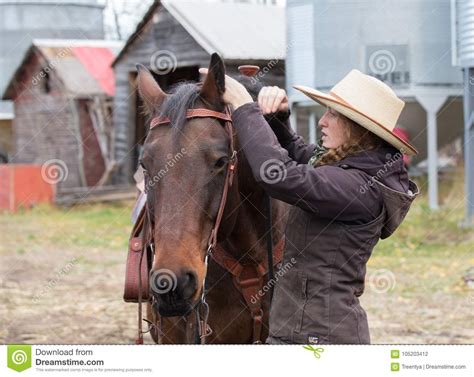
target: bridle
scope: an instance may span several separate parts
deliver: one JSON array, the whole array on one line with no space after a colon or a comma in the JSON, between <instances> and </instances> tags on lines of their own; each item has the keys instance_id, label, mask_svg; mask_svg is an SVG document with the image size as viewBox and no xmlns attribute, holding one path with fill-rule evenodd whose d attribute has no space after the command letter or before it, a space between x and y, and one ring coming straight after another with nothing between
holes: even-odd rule
<instances>
[{"instance_id":1,"label":"bridle","mask_svg":"<svg viewBox=\"0 0 474 377\"><path fill-rule=\"evenodd\" d=\"M205 266L205 272L200 300L194 309L196 317L196 324L197 332L195 338L197 343L205 344L207 337L213 332L208 324L209 307L206 301L206 292L205 287L209 258L212 257L214 261L231 274L234 284L243 297L252 317L253 325L253 344L261 343L261 335L263 323L263 311L260 296L263 286L264 277L268 272L268 280L273 282L273 266L281 261L283 252L285 237L281 238L273 251L271 212L271 204L270 197L266 194L267 218L267 229L266 234L268 259L255 265L243 265L237 260L224 250L222 246L217 244L217 237L220 225L223 217L229 190L232 185L237 165L237 152L235 148L235 143L230 109L226 107L224 112L219 112L203 108L187 109L186 119L199 118L211 118L224 121L224 127L228 136L230 154L221 198L214 225L211 231L204 260ZM144 209L146 213L145 219L148 224L148 230L143 232L142 247L142 258L149 247L154 254L153 225L147 200ZM142 319L142 305L141 268L139 271L138 298L138 336L137 343L143 343ZM151 120L150 131L159 126L172 123L168 117L156 117ZM162 333L161 329L156 328L159 337ZM156 325L148 321L150 326ZM202 307L203 313L199 312Z\"/></svg>"},{"instance_id":2,"label":"bridle","mask_svg":"<svg viewBox=\"0 0 474 377\"><path fill-rule=\"evenodd\" d=\"M222 120L224 121L224 126L229 138L230 155L225 178L223 191L218 209L217 216L208 241L208 245L205 259L206 267L209 256L215 248L217 241L217 235L224 211L225 206L229 189L232 186L235 169L237 165L237 152L235 149L235 145L230 111L227 106L224 113L202 108L191 109L187 110L186 119L199 118L212 118ZM158 126L171 123L170 119L166 117L156 117L151 120L150 129L151 130Z\"/></svg>"},{"instance_id":3,"label":"bridle","mask_svg":"<svg viewBox=\"0 0 474 377\"><path fill-rule=\"evenodd\" d=\"M206 339L212 332L207 322L208 321L209 307L206 301L205 278L206 280L209 259L216 247L218 231L222 220L229 190L232 185L237 163L237 152L235 148L235 144L233 132L232 121L229 108L227 106L224 113L203 108L187 109L186 119L199 118L212 118L224 121L224 127L228 135L230 155L227 167L223 190L215 222L210 234L204 261L205 265L205 271L200 301L196 307L195 311L197 322L198 333L196 337L199 337L199 342L204 344ZM159 126L172 123L170 119L166 117L154 117L150 123L150 131ZM141 327L141 292L139 292L139 338L136 343L143 343ZM143 243L143 248L147 247L154 242L150 239L153 233L151 228L148 235ZM150 227L152 223L148 203L145 203L148 223ZM200 313L200 308L203 308L203 314Z\"/></svg>"}]
</instances>

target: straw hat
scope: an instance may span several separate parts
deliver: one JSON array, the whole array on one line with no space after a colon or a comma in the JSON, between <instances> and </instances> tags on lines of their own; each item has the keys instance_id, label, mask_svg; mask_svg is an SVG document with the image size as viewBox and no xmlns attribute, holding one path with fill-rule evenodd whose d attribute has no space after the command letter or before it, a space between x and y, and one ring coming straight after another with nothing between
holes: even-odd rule
<instances>
[{"instance_id":1,"label":"straw hat","mask_svg":"<svg viewBox=\"0 0 474 377\"><path fill-rule=\"evenodd\" d=\"M403 140L393 132L405 103L399 98L396 95L390 87L381 81L371 76L364 74L355 69L351 71L326 94L315 89L303 86L295 85L293 87L319 103L332 108L378 136L397 148L402 152L409 155L414 155L419 152L411 145L407 142Z\"/></svg>"}]
</instances>

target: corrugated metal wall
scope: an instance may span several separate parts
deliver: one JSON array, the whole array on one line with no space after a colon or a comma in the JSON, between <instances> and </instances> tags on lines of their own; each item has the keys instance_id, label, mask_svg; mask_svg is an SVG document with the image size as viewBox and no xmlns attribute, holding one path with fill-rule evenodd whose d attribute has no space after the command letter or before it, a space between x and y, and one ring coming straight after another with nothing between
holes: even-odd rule
<instances>
[{"instance_id":1,"label":"corrugated metal wall","mask_svg":"<svg viewBox=\"0 0 474 377\"><path fill-rule=\"evenodd\" d=\"M468 1L464 0L455 2L456 16L455 20L458 39L457 37L456 39L457 65L465 67L474 67L474 1Z\"/></svg>"},{"instance_id":2,"label":"corrugated metal wall","mask_svg":"<svg viewBox=\"0 0 474 377\"><path fill-rule=\"evenodd\" d=\"M0 0L0 94L3 94L9 80L34 38L87 39L104 39L103 14L104 4L99 4L97 0L64 0L60 2L54 1L26 1L18 0L14 1Z\"/></svg>"},{"instance_id":3,"label":"corrugated metal wall","mask_svg":"<svg viewBox=\"0 0 474 377\"><path fill-rule=\"evenodd\" d=\"M315 76L315 69L316 59L315 55L314 24L314 8L312 0L304 1L288 1L287 16L287 23L288 27L287 32L286 83L289 95L292 101L302 100L306 98L303 94L293 89L292 85L296 83L312 87L316 85Z\"/></svg>"},{"instance_id":4,"label":"corrugated metal wall","mask_svg":"<svg viewBox=\"0 0 474 377\"><path fill-rule=\"evenodd\" d=\"M449 0L435 0L431 1L417 0L356 1L336 0L287 0L288 18L288 46L287 83L314 85L320 88L330 88L353 68L375 75L379 75L393 87L408 89L414 86L421 86L458 85L462 83L460 71L451 65L451 21ZM472 18L463 21L464 27L474 33ZM466 45L466 55L474 53ZM469 17L474 17L474 13L469 13ZM291 94L295 93L289 88Z\"/></svg>"}]
</instances>

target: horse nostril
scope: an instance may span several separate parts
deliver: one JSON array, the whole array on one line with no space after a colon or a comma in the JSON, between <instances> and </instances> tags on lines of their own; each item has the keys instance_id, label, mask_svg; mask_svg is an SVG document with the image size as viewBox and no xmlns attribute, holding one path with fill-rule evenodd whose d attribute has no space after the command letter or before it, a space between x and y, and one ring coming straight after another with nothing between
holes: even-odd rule
<instances>
[{"instance_id":1,"label":"horse nostril","mask_svg":"<svg viewBox=\"0 0 474 377\"><path fill-rule=\"evenodd\" d=\"M195 294L197 287L197 275L191 270L185 270L177 274L174 273L170 270L166 269L160 269L152 272L150 282L153 293L165 300L170 301L185 301L191 298Z\"/></svg>"},{"instance_id":2,"label":"horse nostril","mask_svg":"<svg viewBox=\"0 0 474 377\"><path fill-rule=\"evenodd\" d=\"M192 271L185 271L181 276L179 280L178 278L178 287L181 291L182 298L186 300L187 299L191 298L194 294L196 290L197 286L196 281L197 283L197 278L195 273Z\"/></svg>"}]
</instances>

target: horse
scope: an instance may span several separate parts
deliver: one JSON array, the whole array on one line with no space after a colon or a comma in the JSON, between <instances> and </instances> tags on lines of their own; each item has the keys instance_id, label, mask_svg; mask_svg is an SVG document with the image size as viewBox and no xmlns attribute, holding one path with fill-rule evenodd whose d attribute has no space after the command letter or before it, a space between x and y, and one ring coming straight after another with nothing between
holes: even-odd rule
<instances>
[{"instance_id":1,"label":"horse","mask_svg":"<svg viewBox=\"0 0 474 377\"><path fill-rule=\"evenodd\" d=\"M154 257L150 273L151 301L147 302L147 315L151 336L156 343L170 344L208 343L213 344L244 344L264 342L268 334L270 295L263 284L269 284L266 245L268 214L265 204L266 194L254 179L235 132L230 125L222 98L225 88L225 64L218 54L212 54L205 82L179 82L166 94L146 67L137 65L138 92L144 103L145 112L153 119L161 120L159 126L148 129L143 146L143 153L140 162L144 172L147 195L146 203L154 246ZM281 254L288 209L286 203L270 198L272 229L272 246ZM244 76L236 78L245 85L255 100L260 87ZM215 251L209 255L209 241L219 215L221 220L215 235ZM222 199L228 179L229 166L234 174L223 204ZM190 110L204 111L202 116L188 116ZM231 150L230 139L233 143L234 155Z\"/></svg>"}]
</instances>

